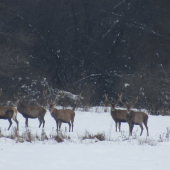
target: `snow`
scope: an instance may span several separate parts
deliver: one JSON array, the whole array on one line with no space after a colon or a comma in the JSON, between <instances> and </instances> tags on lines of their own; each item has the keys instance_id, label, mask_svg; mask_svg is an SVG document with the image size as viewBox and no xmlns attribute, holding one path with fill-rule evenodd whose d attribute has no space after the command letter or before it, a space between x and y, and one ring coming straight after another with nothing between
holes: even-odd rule
<instances>
[{"instance_id":1,"label":"snow","mask_svg":"<svg viewBox=\"0 0 170 170\"><path fill-rule=\"evenodd\" d=\"M170 116L149 116L148 124L150 137L146 137L146 131L145 127L141 138L139 135L140 133L140 127L136 125L134 128L132 138L128 138L128 124L123 122L121 128L123 132L115 132L115 124L111 117L108 108L108 112L104 112L104 109L99 107L95 107L86 112L79 109L75 111L76 113L74 125L74 132L65 132L65 129L68 129L68 125L63 123L61 128L62 132L70 136L71 140L64 140L64 142L58 143L54 140L40 141L36 141L31 143L27 142L22 143L6 138L0 137L0 169L5 170L17 169L18 170L28 170L32 169L41 170L53 169L68 170L112 170L110 169L119 170L169 170L170 166L170 142L168 137L166 137L167 132L170 122ZM46 123L44 129L47 135L48 135L57 128L54 120L51 116L49 112L47 112L45 118ZM106 137L106 141L99 141L96 139L90 139L82 140L80 136L86 135L85 133L95 134L100 133L104 133ZM29 128L32 133L37 133L40 135L42 131L42 127L38 129L39 123L38 119L29 119ZM0 125L2 133L7 135L11 133L12 128L8 132L6 129L8 128L9 124L7 120L0 120ZM20 128L19 132L21 135L25 128L25 119L18 113L19 126ZM123 135L127 137L125 140L121 140ZM140 141L145 141L147 138L149 142L143 143ZM12 127L15 127L16 125L14 121ZM161 138L163 142L160 142Z\"/></svg>"}]
</instances>

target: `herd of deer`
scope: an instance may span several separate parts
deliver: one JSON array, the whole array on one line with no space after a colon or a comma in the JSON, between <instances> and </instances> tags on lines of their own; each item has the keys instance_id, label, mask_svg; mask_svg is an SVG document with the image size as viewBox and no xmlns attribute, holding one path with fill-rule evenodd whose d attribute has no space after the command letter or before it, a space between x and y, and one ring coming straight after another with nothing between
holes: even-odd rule
<instances>
[{"instance_id":1,"label":"herd of deer","mask_svg":"<svg viewBox=\"0 0 170 170\"><path fill-rule=\"evenodd\" d=\"M117 102L113 102L108 100L108 95L105 94L105 98L108 103L111 107L111 115L114 121L115 121L116 129L116 133L117 131L117 124L119 124L119 130L120 132L121 122L127 122L129 125L129 134L131 137L133 128L134 125L138 125L141 127L141 131L140 135L142 135L143 129L142 123L143 125L143 122L145 126L147 131L147 135L149 136L147 124L148 119L148 115L146 113L142 112L136 112L130 109L134 106L138 99L138 97L134 103L127 103L127 101L125 105L122 101L122 95L118 95L118 100ZM10 122L8 129L9 130L12 124L11 118L15 121L17 125L17 129L19 129L19 123L17 119L17 112L21 113L24 118L26 119L25 124L27 128L28 126L28 118L32 118L33 119L38 118L40 123L38 128L40 128L42 123L43 123L43 127L44 129L45 122L44 117L46 113L46 109L40 106L35 106L25 105L22 103L22 99L18 99L16 103L17 107L17 110L13 107L7 106L0 106L0 119L6 119ZM51 116L55 119L57 127L57 133L59 129L60 130L62 122L63 123L68 123L69 125L69 133L70 131L72 126L72 132L73 130L73 126L75 114L75 106L71 109L60 109L60 110L55 108L56 104L51 104L47 106L49 106L49 110L51 114ZM116 109L116 105L117 106L120 101L127 110L122 110ZM2 90L0 88L0 94Z\"/></svg>"},{"instance_id":2,"label":"herd of deer","mask_svg":"<svg viewBox=\"0 0 170 170\"><path fill-rule=\"evenodd\" d=\"M114 121L115 121L116 129L116 133L117 131L117 124L119 124L119 130L120 132L121 122L127 122L129 125L129 135L132 136L132 132L134 125L139 125L141 129L140 137L142 135L143 129L143 124L145 125L147 132L148 137L149 135L147 124L148 120L148 115L146 113L137 111L136 112L132 110L131 110L136 103L138 99L138 97L137 97L135 102L134 103L130 102L131 103L126 102L126 104L122 102L122 93L120 96L118 93L118 101L113 103L113 102L108 100L108 95L105 94L105 98L108 103L111 107L111 115ZM120 101L126 109L127 110L124 110L116 109L116 105L117 106Z\"/></svg>"},{"instance_id":3,"label":"herd of deer","mask_svg":"<svg viewBox=\"0 0 170 170\"><path fill-rule=\"evenodd\" d=\"M33 119L38 118L39 122L40 122L39 127L40 128L42 123L43 123L43 127L44 129L45 122L44 117L46 113L47 110L44 107L40 106L36 106L24 105L22 102L23 99L18 99L16 102L17 109L13 108L15 107L5 106L0 106L0 119L7 119L9 122L10 123L8 129L9 130L12 124L11 118L12 119L17 123L17 129L19 129L19 123L17 119L17 112L21 113L24 118L26 119L25 124L27 128L28 126L28 118L32 118ZM51 116L55 119L57 127L57 133L58 131L58 126L60 131L61 125L63 123L68 123L69 125L69 132L70 130L72 125L72 132L73 130L73 126L75 114L74 109L75 111L75 105L72 110L70 109L61 109L59 110L55 108L56 104L48 104L50 113L51 113ZM0 95L2 91L2 89L1 88L0 91Z\"/></svg>"}]
</instances>

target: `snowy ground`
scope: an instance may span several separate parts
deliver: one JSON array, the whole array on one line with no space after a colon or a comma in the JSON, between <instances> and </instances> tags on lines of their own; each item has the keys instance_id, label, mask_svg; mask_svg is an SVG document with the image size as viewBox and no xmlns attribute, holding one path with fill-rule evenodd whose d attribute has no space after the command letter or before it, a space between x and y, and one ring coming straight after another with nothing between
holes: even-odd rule
<instances>
[{"instance_id":1,"label":"snowy ground","mask_svg":"<svg viewBox=\"0 0 170 170\"><path fill-rule=\"evenodd\" d=\"M28 170L32 169L39 170L55 169L66 170L126 170L170 170L170 143L167 133L167 128L170 127L170 116L149 116L148 126L150 136L146 138L146 129L144 128L142 137L139 137L140 131L140 127L135 125L133 132L133 138L122 140L124 136L128 137L128 123L123 123L121 128L122 132L115 132L115 124L112 119L109 112L104 112L102 108L94 108L87 112L83 112L76 110L75 122L74 123L74 132L65 132L65 129L69 126L66 124L62 124L62 132L68 135L72 138L61 143L50 140L46 141L42 141L18 143L14 140L0 137L0 170L7 170L15 169L20 170ZM55 122L48 111L45 117L46 123L44 128L47 135L50 135L56 127ZM103 133L106 137L106 141L101 141L95 142L95 139L90 139L82 140L81 136L85 135L85 131L91 134ZM43 129L38 127L39 124L38 119L29 119L29 128L32 133L36 133L40 135ZM1 130L4 135L11 133L12 129L10 131L4 130L8 128L9 124L7 120L0 120L0 124ZM25 119L18 112L18 116L20 131L20 135L25 129ZM12 123L14 128L16 126L15 122ZM149 142L141 142L147 140Z\"/></svg>"}]
</instances>

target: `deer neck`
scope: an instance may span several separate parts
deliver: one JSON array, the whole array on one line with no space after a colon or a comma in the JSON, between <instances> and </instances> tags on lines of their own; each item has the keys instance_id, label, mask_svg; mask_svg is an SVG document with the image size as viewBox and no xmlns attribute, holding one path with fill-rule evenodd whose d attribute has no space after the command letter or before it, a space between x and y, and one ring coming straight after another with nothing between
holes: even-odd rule
<instances>
[{"instance_id":1,"label":"deer neck","mask_svg":"<svg viewBox=\"0 0 170 170\"><path fill-rule=\"evenodd\" d=\"M20 100L17 105L17 109L20 110L25 106L21 103L21 102Z\"/></svg>"},{"instance_id":2,"label":"deer neck","mask_svg":"<svg viewBox=\"0 0 170 170\"><path fill-rule=\"evenodd\" d=\"M57 114L57 109L53 108L50 109L50 113L53 117L55 114L56 112Z\"/></svg>"},{"instance_id":3,"label":"deer neck","mask_svg":"<svg viewBox=\"0 0 170 170\"><path fill-rule=\"evenodd\" d=\"M131 112L131 108L129 106L127 109L127 114L129 115Z\"/></svg>"},{"instance_id":4,"label":"deer neck","mask_svg":"<svg viewBox=\"0 0 170 170\"><path fill-rule=\"evenodd\" d=\"M111 106L111 112L114 112L116 110L115 107L116 106Z\"/></svg>"},{"instance_id":5,"label":"deer neck","mask_svg":"<svg viewBox=\"0 0 170 170\"><path fill-rule=\"evenodd\" d=\"M116 105L115 104L111 104L111 112L114 112L116 109Z\"/></svg>"}]
</instances>

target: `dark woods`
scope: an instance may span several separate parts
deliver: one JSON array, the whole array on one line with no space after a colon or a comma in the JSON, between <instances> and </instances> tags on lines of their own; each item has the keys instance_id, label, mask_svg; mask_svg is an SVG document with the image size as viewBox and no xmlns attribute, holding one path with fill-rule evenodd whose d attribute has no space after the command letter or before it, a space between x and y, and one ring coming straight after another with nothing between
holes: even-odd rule
<instances>
[{"instance_id":1,"label":"dark woods","mask_svg":"<svg viewBox=\"0 0 170 170\"><path fill-rule=\"evenodd\" d=\"M83 101L85 105L95 105L104 104L104 94L106 93L116 99L118 93L122 92L126 97L134 97L139 96L137 107L149 110L151 114L167 114L169 109L170 88L169 83L170 71L169 67L170 61L169 53L170 41L170 33L169 29L170 21L170 5L169 1L123 0L122 1L116 0L49 0L0 0L0 86L3 90L1 98L1 104L14 100L12 96L18 92L25 93L31 92L35 94L39 94L46 88L66 90L75 94L80 94L84 97Z\"/></svg>"}]
</instances>

